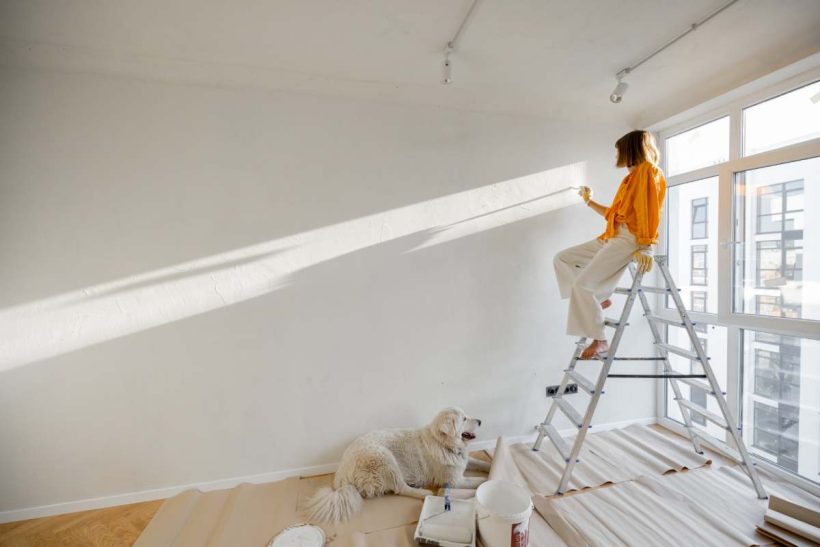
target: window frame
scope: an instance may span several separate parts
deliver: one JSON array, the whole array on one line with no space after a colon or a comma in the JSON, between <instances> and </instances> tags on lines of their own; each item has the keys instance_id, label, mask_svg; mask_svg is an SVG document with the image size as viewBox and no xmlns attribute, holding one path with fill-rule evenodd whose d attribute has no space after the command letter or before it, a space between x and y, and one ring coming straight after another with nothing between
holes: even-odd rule
<instances>
[{"instance_id":1,"label":"window frame","mask_svg":"<svg viewBox=\"0 0 820 547\"><path fill-rule=\"evenodd\" d=\"M693 319L724 326L768 331L780 334L820 339L820 322L806 319L776 318L759 317L733 311L733 265L735 245L733 220L736 216L734 189L735 174L754 169L768 167L785 163L820 157L820 138L748 156L742 156L742 113L744 109L761 103L820 80L820 65L814 69L728 103L723 106L654 131L664 163L666 139L730 115L730 159L726 162L667 177L668 188L717 176L718 192L718 244L717 248L718 280L718 310L717 314L693 312ZM658 254L667 253L667 225L661 222ZM658 307L660 312L671 316L674 310Z\"/></svg>"},{"instance_id":2,"label":"window frame","mask_svg":"<svg viewBox=\"0 0 820 547\"><path fill-rule=\"evenodd\" d=\"M816 320L757 316L734 311L735 286L734 267L736 248L739 242L735 240L735 223L739 213L735 193L736 174L751 170L820 157L820 137L780 148L743 156L743 110L820 80L820 56L813 56L809 65L799 63L740 88L651 127L657 141L665 171L666 139L729 115L730 122L729 161L666 177L668 188L717 176L718 192L717 204L709 204L717 210L717 248L709 252L716 252L718 276L717 313L689 311L692 321L722 326L727 329L727 385L722 387L727 393L727 401L741 425L743 374L743 331L763 331L781 335L820 340L820 323ZM681 424L667 417L667 383L659 379L657 393L657 422L684 435L686 431ZM785 471L764 459L753 456L758 463L788 481L807 489L816 495L820 495L820 486L801 477ZM668 252L668 228L665 218L661 223L658 254L663 255ZM661 295L654 303L657 315L675 319L675 310L667 308ZM748 445L753 439L746 439Z\"/></svg>"}]
</instances>

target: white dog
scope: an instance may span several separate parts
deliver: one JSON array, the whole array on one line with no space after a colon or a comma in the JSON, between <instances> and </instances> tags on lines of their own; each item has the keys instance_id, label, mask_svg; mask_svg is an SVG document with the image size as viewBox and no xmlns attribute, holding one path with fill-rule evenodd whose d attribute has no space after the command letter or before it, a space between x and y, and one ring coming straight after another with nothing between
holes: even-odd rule
<instances>
[{"instance_id":1,"label":"white dog","mask_svg":"<svg viewBox=\"0 0 820 547\"><path fill-rule=\"evenodd\" d=\"M308 500L305 510L311 520L317 522L333 522L346 521L360 509L363 497L373 497L390 493L422 498L434 493L421 487L432 485L443 486L447 484L455 488L476 488L487 479L480 477L464 477L463 473L468 467L485 471L489 471L489 464L469 457L466 444L475 438L475 429L481 425L481 420L469 417L459 408L450 408L440 412L429 426L419 429L392 429L375 431L357 438L345 451L335 476L333 488L324 487Z\"/></svg>"}]
</instances>

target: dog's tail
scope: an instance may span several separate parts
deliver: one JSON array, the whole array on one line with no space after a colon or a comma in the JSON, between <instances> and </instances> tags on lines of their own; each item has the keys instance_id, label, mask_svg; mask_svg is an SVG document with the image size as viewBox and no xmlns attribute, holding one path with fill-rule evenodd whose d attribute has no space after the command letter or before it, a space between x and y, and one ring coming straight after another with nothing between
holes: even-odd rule
<instances>
[{"instance_id":1,"label":"dog's tail","mask_svg":"<svg viewBox=\"0 0 820 547\"><path fill-rule=\"evenodd\" d=\"M322 487L306 502L305 512L311 522L326 522L335 523L348 521L350 517L360 510L362 503L362 498L357 488L349 483L335 490L329 487Z\"/></svg>"}]
</instances>

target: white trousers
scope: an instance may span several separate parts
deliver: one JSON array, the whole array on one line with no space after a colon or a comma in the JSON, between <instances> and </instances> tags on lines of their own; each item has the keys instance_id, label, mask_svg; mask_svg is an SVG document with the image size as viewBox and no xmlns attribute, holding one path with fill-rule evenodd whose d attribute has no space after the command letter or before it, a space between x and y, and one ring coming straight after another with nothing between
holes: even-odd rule
<instances>
[{"instance_id":1,"label":"white trousers","mask_svg":"<svg viewBox=\"0 0 820 547\"><path fill-rule=\"evenodd\" d=\"M624 270L632 260L632 254L639 248L634 237L624 224L620 224L616 236L604 242L595 239L559 252L554 259L554 265L560 292L562 299L570 298L567 328L567 334L601 340L605 339L603 310L599 304L611 296Z\"/></svg>"}]
</instances>

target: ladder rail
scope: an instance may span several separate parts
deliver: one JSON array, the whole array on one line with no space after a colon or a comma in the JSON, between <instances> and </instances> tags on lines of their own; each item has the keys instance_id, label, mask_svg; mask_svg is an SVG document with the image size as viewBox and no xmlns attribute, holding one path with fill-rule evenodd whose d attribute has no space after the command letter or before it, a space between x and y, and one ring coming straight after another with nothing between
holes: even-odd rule
<instances>
[{"instance_id":1,"label":"ladder rail","mask_svg":"<svg viewBox=\"0 0 820 547\"><path fill-rule=\"evenodd\" d=\"M671 289L670 294L683 321L684 327L687 332L714 394L722 415L726 422L729 433L742 459L759 498L764 500L768 497L742 438L736 419L721 391L719 384L701 343L694 330L693 324L686 311L685 307L667 266L667 256L658 257L657 264L667 286Z\"/></svg>"},{"instance_id":2,"label":"ladder rail","mask_svg":"<svg viewBox=\"0 0 820 547\"><path fill-rule=\"evenodd\" d=\"M696 453L703 454L703 450L698 439L693 432L694 426L689 409L679 403L683 397L680 387L676 379L670 378L669 381L682 416L684 420L685 427ZM656 324L652 320L647 320L655 347L663 341L659 330ZM639 297L645 316L653 314L645 293L639 291ZM674 370L671 365L668 358L668 352L662 349L658 348L660 353L664 358L663 362L664 372L668 374ZM629 267L630 274L634 277L636 274L636 269L634 264L630 264Z\"/></svg>"},{"instance_id":3,"label":"ladder rail","mask_svg":"<svg viewBox=\"0 0 820 547\"><path fill-rule=\"evenodd\" d=\"M553 418L558 407L555 403L555 398L562 398L567 384L570 378L568 372L574 370L583 348L586 338L582 337L576 344L576 348L571 359L569 367L565 372L559 385L558 392L551 403L544 421L539 425L544 426L550 425ZM541 445L546 434L545 430L536 426L538 433L537 438L532 448L533 452L540 450Z\"/></svg>"},{"instance_id":4,"label":"ladder rail","mask_svg":"<svg viewBox=\"0 0 820 547\"><path fill-rule=\"evenodd\" d=\"M562 494L566 491L573 471L578 459L586 435L590 428L591 421L599 400L616 353L637 294L637 290L632 290L628 296L621 313L619 321L619 326L615 331L609 350L601 368L595 387L595 392L592 396L584 415L583 420L572 446L566 466L563 472L556 492ZM637 289L644 274L638 273L633 280L632 288Z\"/></svg>"}]
</instances>

